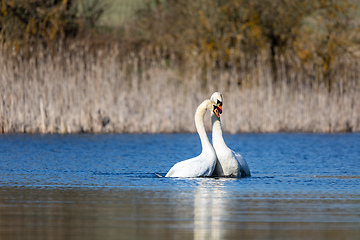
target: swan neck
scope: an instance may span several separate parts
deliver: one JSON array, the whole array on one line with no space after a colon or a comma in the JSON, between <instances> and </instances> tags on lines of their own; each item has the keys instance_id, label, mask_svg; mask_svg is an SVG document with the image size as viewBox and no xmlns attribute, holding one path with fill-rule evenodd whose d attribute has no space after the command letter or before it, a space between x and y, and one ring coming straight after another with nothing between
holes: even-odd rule
<instances>
[{"instance_id":1,"label":"swan neck","mask_svg":"<svg viewBox=\"0 0 360 240\"><path fill-rule=\"evenodd\" d=\"M223 135L221 126L221 122L219 118L213 113L211 114L212 128L212 139L214 147L215 148L220 145L224 145L226 146L225 142L223 138Z\"/></svg>"},{"instance_id":2,"label":"swan neck","mask_svg":"<svg viewBox=\"0 0 360 240\"><path fill-rule=\"evenodd\" d=\"M212 146L207 136L204 123L204 116L206 112L206 105L204 101L197 109L196 111L195 118L195 123L197 131L201 141L203 151L207 148L212 148Z\"/></svg>"}]
</instances>

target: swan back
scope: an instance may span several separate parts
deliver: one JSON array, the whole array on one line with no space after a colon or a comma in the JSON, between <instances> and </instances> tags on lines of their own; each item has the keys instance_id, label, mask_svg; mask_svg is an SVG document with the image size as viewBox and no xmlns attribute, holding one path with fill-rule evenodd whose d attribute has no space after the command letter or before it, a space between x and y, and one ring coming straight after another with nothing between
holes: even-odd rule
<instances>
[{"instance_id":1,"label":"swan back","mask_svg":"<svg viewBox=\"0 0 360 240\"><path fill-rule=\"evenodd\" d=\"M232 151L234 156L235 156L236 159L239 164L239 166L241 177L251 176L251 173L248 165L244 158L238 153L233 151Z\"/></svg>"},{"instance_id":2,"label":"swan back","mask_svg":"<svg viewBox=\"0 0 360 240\"><path fill-rule=\"evenodd\" d=\"M169 171L166 175L165 177L202 177L211 176L215 168L216 162L216 157L215 150L213 153L209 154L203 151L199 156L186 160L176 163Z\"/></svg>"}]
</instances>

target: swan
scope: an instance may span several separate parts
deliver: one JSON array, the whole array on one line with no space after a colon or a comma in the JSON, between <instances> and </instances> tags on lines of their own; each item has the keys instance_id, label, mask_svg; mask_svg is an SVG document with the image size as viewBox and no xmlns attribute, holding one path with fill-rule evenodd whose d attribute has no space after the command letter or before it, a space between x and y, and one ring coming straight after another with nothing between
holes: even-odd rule
<instances>
[{"instance_id":1,"label":"swan","mask_svg":"<svg viewBox=\"0 0 360 240\"><path fill-rule=\"evenodd\" d=\"M204 121L204 115L207 110L211 110L213 114L219 117L219 112L216 103L208 99L202 102L198 107L195 114L195 123L197 131L201 141L202 147L202 151L200 155L196 157L176 163L168 172L165 177L202 177L211 176L215 167L217 159L215 151L208 138L205 130Z\"/></svg>"},{"instance_id":2,"label":"swan","mask_svg":"<svg viewBox=\"0 0 360 240\"><path fill-rule=\"evenodd\" d=\"M231 150L226 144L223 137L220 118L218 115L211 113L212 129L212 140L213 146L217 156L217 163L212 176L235 177L244 177L251 176L250 170L248 165L244 158L238 153ZM222 112L222 105L223 101L222 94L218 92L212 94L210 99L216 103L220 113Z\"/></svg>"}]
</instances>

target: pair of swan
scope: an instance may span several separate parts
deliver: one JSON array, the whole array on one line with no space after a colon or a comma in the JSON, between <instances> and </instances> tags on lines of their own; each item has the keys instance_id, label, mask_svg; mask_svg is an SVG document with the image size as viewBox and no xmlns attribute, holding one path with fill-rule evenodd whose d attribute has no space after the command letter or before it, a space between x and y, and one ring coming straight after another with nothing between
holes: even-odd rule
<instances>
[{"instance_id":1,"label":"pair of swan","mask_svg":"<svg viewBox=\"0 0 360 240\"><path fill-rule=\"evenodd\" d=\"M223 99L221 93L215 92L210 99L204 100L198 107L195 114L195 125L201 141L202 147L202 151L200 155L196 157L176 163L168 172L165 177L211 177L209 176L218 177L242 177L251 176L249 168L246 161L242 157L241 155L231 150L226 144L223 138L220 119L220 115L222 112L222 105ZM213 145L210 143L205 131L204 120L204 116L207 110L211 110L212 134Z\"/></svg>"}]
</instances>

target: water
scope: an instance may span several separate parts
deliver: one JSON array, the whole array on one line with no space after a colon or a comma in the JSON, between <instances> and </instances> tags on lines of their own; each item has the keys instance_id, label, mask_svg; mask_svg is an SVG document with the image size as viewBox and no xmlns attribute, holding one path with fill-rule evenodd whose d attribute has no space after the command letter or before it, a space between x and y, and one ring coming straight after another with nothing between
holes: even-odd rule
<instances>
[{"instance_id":1,"label":"water","mask_svg":"<svg viewBox=\"0 0 360 240\"><path fill-rule=\"evenodd\" d=\"M131 135L116 135L0 135L0 239L230 239L360 239L360 134L251 134L225 135L226 142L234 150L242 154L250 166L252 177L242 179L214 178L177 179L156 177L154 173L164 174L177 162L199 154L201 147L197 134Z\"/></svg>"}]
</instances>

